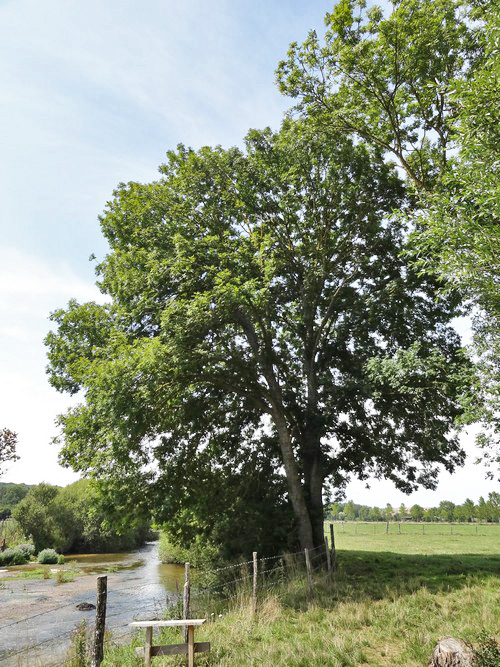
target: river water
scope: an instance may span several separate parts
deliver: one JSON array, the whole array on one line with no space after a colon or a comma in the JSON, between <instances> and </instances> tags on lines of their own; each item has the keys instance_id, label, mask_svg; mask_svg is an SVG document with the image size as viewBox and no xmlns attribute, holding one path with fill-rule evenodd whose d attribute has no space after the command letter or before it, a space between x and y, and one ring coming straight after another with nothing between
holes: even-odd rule
<instances>
[{"instance_id":1,"label":"river water","mask_svg":"<svg viewBox=\"0 0 500 667\"><path fill-rule=\"evenodd\" d=\"M65 566L49 566L51 570L70 570L76 567L84 573L68 583L57 583L56 579L18 579L12 578L20 572L41 567L37 565L29 565L7 568L0 572L0 666L5 667L54 667L62 662L71 641L71 635L76 625L85 619L91 627L95 618L95 610L79 611L75 606L83 601L95 604L96 592L96 575L107 574L108 591L106 627L112 631L114 641L125 641L129 630L128 624L134 620L159 618L165 609L175 603L182 588L184 570L183 566L163 564L158 560L157 543L150 543L135 552L112 554L87 554L67 556Z\"/></svg>"}]
</instances>

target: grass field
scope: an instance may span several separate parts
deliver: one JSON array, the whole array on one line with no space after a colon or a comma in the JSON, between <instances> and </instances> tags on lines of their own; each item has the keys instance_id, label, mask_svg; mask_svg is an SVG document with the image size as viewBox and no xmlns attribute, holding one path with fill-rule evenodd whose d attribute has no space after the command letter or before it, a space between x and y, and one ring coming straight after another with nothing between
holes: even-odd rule
<instances>
[{"instance_id":1,"label":"grass field","mask_svg":"<svg viewBox=\"0 0 500 667\"><path fill-rule=\"evenodd\" d=\"M469 534L450 535L426 525L430 533L423 535L408 524L403 525L401 535L396 531L385 535L385 526L377 526L378 531L370 524L345 524L343 533L336 525L337 571L334 577L317 573L312 595L303 576L299 575L262 595L257 616L252 619L248 598L244 593L221 618L196 632L196 641L211 641L211 654L200 654L196 661L198 666L349 667L364 665L372 667L425 667L436 641L443 636L455 636L479 645L483 633L491 637L500 635L500 548L500 526L487 526L476 535L474 525ZM103 667L124 667L143 664L133 654L133 646L119 647L110 645L106 652ZM179 643L179 633L166 631L154 639L156 643ZM158 665L184 665L183 658L155 659ZM131 645L142 645L143 637L138 636Z\"/></svg>"},{"instance_id":2,"label":"grass field","mask_svg":"<svg viewBox=\"0 0 500 667\"><path fill-rule=\"evenodd\" d=\"M388 534L385 523L338 522L333 524L336 548L346 550L388 551L396 553L429 555L436 554L500 554L500 524L463 524L403 523L399 528L397 523L390 523ZM325 526L325 535L330 536L328 522Z\"/></svg>"}]
</instances>

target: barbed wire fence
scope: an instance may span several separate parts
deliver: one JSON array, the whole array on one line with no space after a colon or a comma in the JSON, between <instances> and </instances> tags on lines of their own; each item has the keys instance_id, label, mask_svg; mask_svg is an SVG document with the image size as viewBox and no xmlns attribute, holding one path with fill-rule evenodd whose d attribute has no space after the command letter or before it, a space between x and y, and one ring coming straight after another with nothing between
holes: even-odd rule
<instances>
[{"instance_id":1,"label":"barbed wire fence","mask_svg":"<svg viewBox=\"0 0 500 667\"><path fill-rule=\"evenodd\" d=\"M260 558L254 552L252 560L210 569L195 569L192 577L189 567L183 590L161 594L157 591L162 584L146 583L114 589L112 583L107 592L106 632L105 639L107 646L120 644L132 635L130 621L172 618L206 618L208 622L215 622L237 603L250 604L255 614L258 599L287 580L302 576L308 579L311 587L313 573L331 566L331 551L326 538L325 543L313 549ZM71 655L79 636L86 644L87 658L92 638L93 624L81 619L74 613L68 613L77 606L74 601L51 607L22 618L5 622L0 621L0 666L5 667L59 667L78 664ZM53 618L53 624L59 631L50 633L48 637L42 632L37 633L37 622L43 617ZM77 604L96 605L96 594L85 594ZM1 650L10 643L4 640L13 635L20 647L9 650ZM189 591L187 599L185 595L186 583Z\"/></svg>"},{"instance_id":2,"label":"barbed wire fence","mask_svg":"<svg viewBox=\"0 0 500 667\"><path fill-rule=\"evenodd\" d=\"M108 591L106 621L106 641L108 645L119 644L132 635L129 623L134 620L151 620L152 615L157 618L206 618L209 623L214 622L236 604L252 605L251 612L255 614L259 599L288 581L303 577L312 592L312 575L320 571L334 573L336 564L335 532L346 536L401 535L408 537L423 535L489 535L498 524L446 524L391 522L326 522L327 534L324 544L312 549L259 558L256 552L251 560L214 568L196 568L192 575L188 567L183 588L167 594L160 584L152 582L116 588L111 585ZM67 655L76 634L82 631L82 622L78 615L69 613L76 606L74 601L48 608L17 620L3 622L0 615L0 667L58 667L75 664ZM36 632L37 618L54 616L54 625L62 631L47 636ZM11 650L2 648L10 644L6 638L13 633L22 645ZM89 594L81 597L80 603L94 604L96 600L95 594ZM89 636L93 625L88 622L85 630ZM50 647L50 663L47 657L47 647ZM188 586L188 594L186 599L186 582Z\"/></svg>"},{"instance_id":3,"label":"barbed wire fence","mask_svg":"<svg viewBox=\"0 0 500 667\"><path fill-rule=\"evenodd\" d=\"M355 536L366 537L374 535L404 535L408 537L426 536L447 537L451 535L467 537L488 537L500 528L500 523L470 522L409 521L402 520L398 521L393 520L385 521L341 520L327 520L325 524L333 524L339 534L344 534L351 537Z\"/></svg>"}]
</instances>

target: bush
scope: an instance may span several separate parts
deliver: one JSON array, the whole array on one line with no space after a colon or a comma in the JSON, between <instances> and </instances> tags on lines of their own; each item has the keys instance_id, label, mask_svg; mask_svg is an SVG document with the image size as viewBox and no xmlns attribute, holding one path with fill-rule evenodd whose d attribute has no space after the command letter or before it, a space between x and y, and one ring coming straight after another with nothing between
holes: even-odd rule
<instances>
[{"instance_id":1,"label":"bush","mask_svg":"<svg viewBox=\"0 0 500 667\"><path fill-rule=\"evenodd\" d=\"M215 562L219 562L222 560L218 549L211 543L197 539L187 548L181 546L173 543L166 533L162 532L160 536L159 548L158 548L160 560L165 563L174 563L183 564L188 561L192 566L197 568L210 566Z\"/></svg>"},{"instance_id":2,"label":"bush","mask_svg":"<svg viewBox=\"0 0 500 667\"><path fill-rule=\"evenodd\" d=\"M22 551L25 555L27 560L28 560L35 555L35 548L33 544L27 543L25 544L20 544L15 547L18 550Z\"/></svg>"},{"instance_id":3,"label":"bush","mask_svg":"<svg viewBox=\"0 0 500 667\"><path fill-rule=\"evenodd\" d=\"M57 563L60 565L64 564L65 563L65 559L64 555L60 554L61 555L58 555Z\"/></svg>"},{"instance_id":4,"label":"bush","mask_svg":"<svg viewBox=\"0 0 500 667\"><path fill-rule=\"evenodd\" d=\"M0 566L5 565L20 565L25 564L28 560L28 558L23 551L17 548L9 548L0 553Z\"/></svg>"},{"instance_id":5,"label":"bush","mask_svg":"<svg viewBox=\"0 0 500 667\"><path fill-rule=\"evenodd\" d=\"M58 560L58 556L57 552L53 549L45 549L40 552L37 559L39 563L44 564L57 564Z\"/></svg>"},{"instance_id":6,"label":"bush","mask_svg":"<svg viewBox=\"0 0 500 667\"><path fill-rule=\"evenodd\" d=\"M479 646L475 651L475 660L474 664L478 667L498 667L500 664L500 643L497 642L495 638L489 636L483 632L480 637L480 642Z\"/></svg>"}]
</instances>

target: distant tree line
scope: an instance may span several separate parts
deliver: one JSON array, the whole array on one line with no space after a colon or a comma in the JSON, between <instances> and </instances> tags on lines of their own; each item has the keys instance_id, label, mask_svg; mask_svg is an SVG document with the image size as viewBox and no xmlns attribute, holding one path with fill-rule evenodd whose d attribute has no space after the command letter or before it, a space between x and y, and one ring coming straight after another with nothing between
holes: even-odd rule
<instances>
[{"instance_id":1,"label":"distant tree line","mask_svg":"<svg viewBox=\"0 0 500 667\"><path fill-rule=\"evenodd\" d=\"M500 493L491 492L486 501L482 495L477 503L467 498L462 504L458 505L450 501L444 500L440 502L438 506L425 508L417 504L407 507L402 503L399 508L394 508L388 503L382 508L358 504L350 500L344 503L333 503L327 514L327 519L331 520L388 521L402 521L406 520L432 522L500 522Z\"/></svg>"},{"instance_id":2,"label":"distant tree line","mask_svg":"<svg viewBox=\"0 0 500 667\"><path fill-rule=\"evenodd\" d=\"M31 487L32 486L22 483L10 483L0 482L0 520L10 517L13 509L27 494Z\"/></svg>"}]
</instances>

